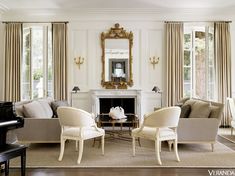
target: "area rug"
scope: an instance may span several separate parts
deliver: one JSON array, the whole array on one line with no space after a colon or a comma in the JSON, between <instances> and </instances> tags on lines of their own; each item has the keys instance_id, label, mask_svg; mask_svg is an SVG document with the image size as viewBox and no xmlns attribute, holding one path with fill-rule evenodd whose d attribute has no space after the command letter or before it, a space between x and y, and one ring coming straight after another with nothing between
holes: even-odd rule
<instances>
[{"instance_id":1,"label":"area rug","mask_svg":"<svg viewBox=\"0 0 235 176\"><path fill-rule=\"evenodd\" d=\"M219 136L220 136L225 139L229 140L230 142L235 143L235 129L232 136L231 133L231 128L220 128L219 131Z\"/></svg>"},{"instance_id":2,"label":"area rug","mask_svg":"<svg viewBox=\"0 0 235 176\"><path fill-rule=\"evenodd\" d=\"M235 159L235 152L221 143L216 142L214 152L212 152L210 144L179 144L179 154L181 161L177 162L173 151L169 151L166 143L162 143L162 153L161 151L162 166L159 166L156 161L154 149L154 141L141 140L141 147L137 145L136 150L136 156L132 157L132 151L131 142L127 141L113 140L107 140L105 143L105 155L101 155L101 149L97 143L94 148L92 145L92 139L84 142L84 151L81 164L77 164L78 153L75 149L75 143L71 141L66 143L64 156L62 162L58 161L60 145L58 144L30 144L27 150L27 168L77 168L81 167L85 168L96 167L181 167L179 168L188 167L214 167L219 168L234 167ZM11 167L19 167L20 159L13 159L10 164Z\"/></svg>"}]
</instances>

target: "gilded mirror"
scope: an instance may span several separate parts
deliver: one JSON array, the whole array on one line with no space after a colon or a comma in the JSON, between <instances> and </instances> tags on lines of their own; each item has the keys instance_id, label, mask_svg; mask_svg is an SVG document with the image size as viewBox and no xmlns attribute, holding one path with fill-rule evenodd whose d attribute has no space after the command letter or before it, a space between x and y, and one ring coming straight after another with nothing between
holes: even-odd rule
<instances>
[{"instance_id":1,"label":"gilded mirror","mask_svg":"<svg viewBox=\"0 0 235 176\"><path fill-rule=\"evenodd\" d=\"M102 32L101 36L102 54L102 78L101 82L102 86L108 89L116 89L114 88L123 89L127 89L127 86L132 86L133 84L132 65L132 55L133 37L133 33L131 32L127 32L122 28L119 27L119 24L115 24L115 27L110 29L107 33L103 32Z\"/></svg>"}]
</instances>

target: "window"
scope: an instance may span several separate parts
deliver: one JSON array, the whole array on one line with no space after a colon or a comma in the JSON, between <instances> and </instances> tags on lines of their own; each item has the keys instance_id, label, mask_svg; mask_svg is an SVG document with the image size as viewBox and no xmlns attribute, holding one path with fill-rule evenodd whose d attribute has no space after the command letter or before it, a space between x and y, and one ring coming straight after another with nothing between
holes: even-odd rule
<instances>
[{"instance_id":1,"label":"window","mask_svg":"<svg viewBox=\"0 0 235 176\"><path fill-rule=\"evenodd\" d=\"M51 24L25 24L23 27L23 55L22 59L21 82L21 100L27 100L31 99L44 97L49 96L53 96L53 81L52 74L53 76L52 69L52 43Z\"/></svg>"},{"instance_id":2,"label":"window","mask_svg":"<svg viewBox=\"0 0 235 176\"><path fill-rule=\"evenodd\" d=\"M214 30L212 25L202 25L198 26L189 25L185 25L184 32L184 96L195 97L210 100L215 100L215 81L214 60Z\"/></svg>"}]
</instances>

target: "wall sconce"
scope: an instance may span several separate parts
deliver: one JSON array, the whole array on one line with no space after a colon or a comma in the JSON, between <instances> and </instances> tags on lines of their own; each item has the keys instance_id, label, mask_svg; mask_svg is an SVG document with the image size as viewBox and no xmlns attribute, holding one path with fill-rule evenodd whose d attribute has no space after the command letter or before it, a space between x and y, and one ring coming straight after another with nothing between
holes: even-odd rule
<instances>
[{"instance_id":1,"label":"wall sconce","mask_svg":"<svg viewBox=\"0 0 235 176\"><path fill-rule=\"evenodd\" d=\"M162 92L159 87L155 86L154 86L152 90L153 91L156 93L160 94L161 96L161 108L162 106Z\"/></svg>"},{"instance_id":2,"label":"wall sconce","mask_svg":"<svg viewBox=\"0 0 235 176\"><path fill-rule=\"evenodd\" d=\"M84 63L84 58L80 56L75 58L74 59L75 64L77 64L79 69L80 69L80 65Z\"/></svg>"},{"instance_id":3,"label":"wall sconce","mask_svg":"<svg viewBox=\"0 0 235 176\"><path fill-rule=\"evenodd\" d=\"M149 58L150 62L153 66L153 69L155 69L155 64L158 64L159 60L159 57L152 56L154 57L150 58L152 57Z\"/></svg>"}]
</instances>

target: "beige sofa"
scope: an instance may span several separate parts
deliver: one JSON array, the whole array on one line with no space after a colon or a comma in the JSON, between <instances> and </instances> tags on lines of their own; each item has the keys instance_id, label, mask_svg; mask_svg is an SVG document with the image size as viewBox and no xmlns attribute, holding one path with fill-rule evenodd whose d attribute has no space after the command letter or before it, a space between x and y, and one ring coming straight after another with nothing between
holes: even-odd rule
<instances>
[{"instance_id":1,"label":"beige sofa","mask_svg":"<svg viewBox=\"0 0 235 176\"><path fill-rule=\"evenodd\" d=\"M195 99L189 99L185 101L180 102L182 103L181 109L183 110L183 109L186 105L191 107L190 108L190 112L188 115L188 117L184 117L180 118L178 128L178 143L210 143L212 148L212 152L214 149L214 144L216 141L218 130L221 120L224 105L220 103L215 102L211 102L203 100Z\"/></svg>"},{"instance_id":2,"label":"beige sofa","mask_svg":"<svg viewBox=\"0 0 235 176\"><path fill-rule=\"evenodd\" d=\"M15 131L18 141L24 143L59 143L60 141L60 137L61 129L58 118L53 118L53 113L52 109L51 104L53 100L49 99L39 99L41 100L32 101L16 102L15 105L16 114L24 117L24 127L16 130Z\"/></svg>"}]
</instances>

